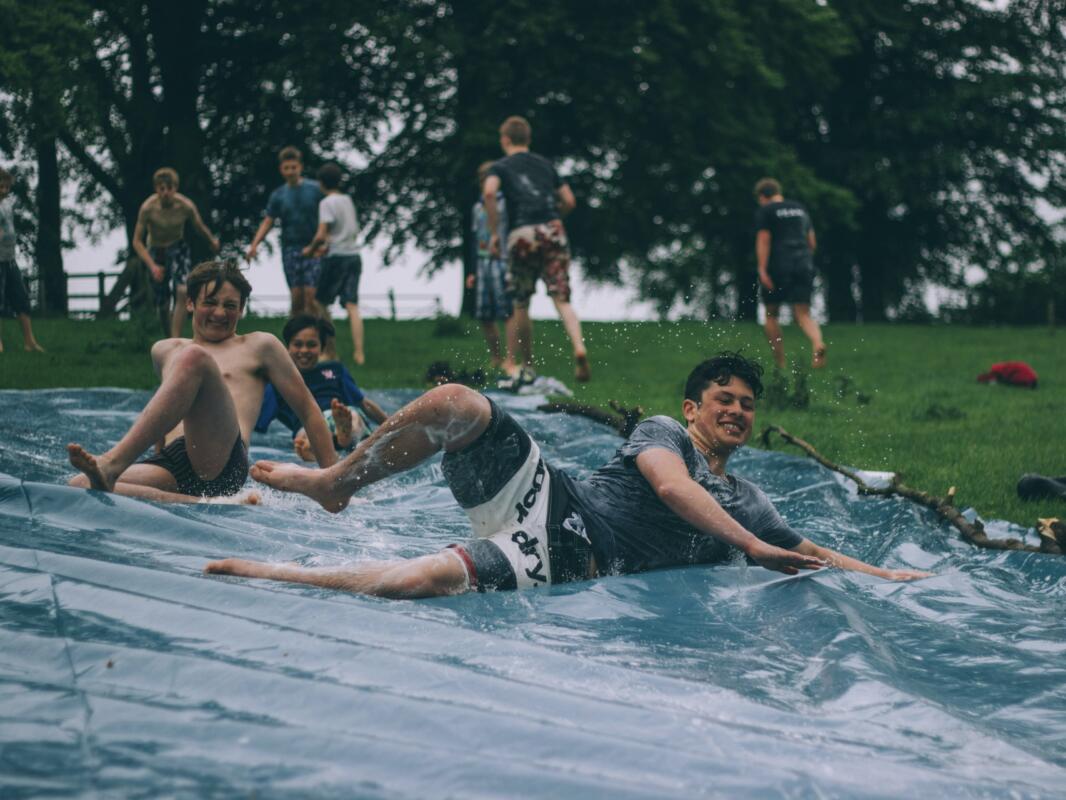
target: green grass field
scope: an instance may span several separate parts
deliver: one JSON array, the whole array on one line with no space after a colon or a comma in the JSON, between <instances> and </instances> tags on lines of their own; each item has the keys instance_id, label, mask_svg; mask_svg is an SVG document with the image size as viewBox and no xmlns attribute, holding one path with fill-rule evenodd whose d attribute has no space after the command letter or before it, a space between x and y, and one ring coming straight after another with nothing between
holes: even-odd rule
<instances>
[{"instance_id":1,"label":"green grass field","mask_svg":"<svg viewBox=\"0 0 1066 800\"><path fill-rule=\"evenodd\" d=\"M1015 497L1015 485L1022 472L1066 475L1066 417L1063 410L1066 333L1051 334L1047 328L985 328L889 325L830 325L825 331L830 350L829 368L808 377L809 405L806 409L779 408L767 398L759 407L756 430L772 422L809 441L831 460L854 467L898 471L909 485L940 495L957 485L957 504L975 506L983 516L1033 525L1038 516L1060 516L1066 509L1062 501L1024 503ZM721 349L741 349L769 364L768 349L756 324L650 323L587 323L585 330L593 366L593 382L574 386L577 401L605 405L611 399L644 407L647 413L678 415L684 379L694 362ZM34 321L37 337L50 352L43 355L22 353L15 323L5 320L2 331L7 351L0 356L0 389L106 386L150 389L156 385L147 352L156 330L145 324L42 319ZM352 371L365 388L421 387L428 363L446 359L455 368L481 366L487 359L478 327L471 320L445 326L432 321L395 322L371 319L367 324L368 365ZM557 322L536 323L538 370L572 385L572 366L564 333ZM974 378L994 361L1027 360L1041 376L1037 391L978 384ZM790 355L805 363L809 357L805 340L794 326L784 332ZM240 330L258 329L281 333L281 318L249 318ZM347 359L351 343L341 323L340 353ZM870 399L865 405L856 399L857 391Z\"/></svg>"}]
</instances>

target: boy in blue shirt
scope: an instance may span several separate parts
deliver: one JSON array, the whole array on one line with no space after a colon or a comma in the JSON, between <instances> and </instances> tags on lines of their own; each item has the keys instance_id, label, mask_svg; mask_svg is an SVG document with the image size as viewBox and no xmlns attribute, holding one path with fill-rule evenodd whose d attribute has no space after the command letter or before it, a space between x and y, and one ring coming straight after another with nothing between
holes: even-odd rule
<instances>
[{"instance_id":1,"label":"boy in blue shirt","mask_svg":"<svg viewBox=\"0 0 1066 800\"><path fill-rule=\"evenodd\" d=\"M248 261L256 260L258 246L266 236L276 220L282 223L281 242L282 264L291 295L290 316L315 312L315 288L319 277L320 259L315 256L307 256L302 253L303 248L314 236L317 229L319 204L324 196L317 182L302 177L302 155L297 148L289 146L279 151L279 170L286 182L270 195L263 220L246 255Z\"/></svg>"},{"instance_id":2,"label":"boy in blue shirt","mask_svg":"<svg viewBox=\"0 0 1066 800\"><path fill-rule=\"evenodd\" d=\"M330 321L304 314L290 319L283 328L283 339L291 357L320 409L324 412L327 424L334 435L334 446L340 449L349 449L370 434L375 426L385 421L388 415L361 391L344 365L338 360L319 361L324 348L335 333ZM293 432L294 450L305 460L313 457L308 438L299 419L282 397L268 384L255 428L256 432L265 433L274 419L278 419Z\"/></svg>"}]
</instances>

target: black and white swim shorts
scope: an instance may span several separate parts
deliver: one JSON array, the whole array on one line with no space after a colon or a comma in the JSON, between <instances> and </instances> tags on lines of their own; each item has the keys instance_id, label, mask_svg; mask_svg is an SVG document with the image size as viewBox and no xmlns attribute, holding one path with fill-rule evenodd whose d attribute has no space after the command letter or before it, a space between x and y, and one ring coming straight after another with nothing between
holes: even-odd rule
<instances>
[{"instance_id":1,"label":"black and white swim shorts","mask_svg":"<svg viewBox=\"0 0 1066 800\"><path fill-rule=\"evenodd\" d=\"M533 588L591 577L592 552L584 521L574 505L564 478L543 461L539 447L512 417L490 400L492 415L490 425L475 442L458 452L445 454L441 468L454 496L470 517L476 540L449 548L464 564L472 587L479 591Z\"/></svg>"}]
</instances>

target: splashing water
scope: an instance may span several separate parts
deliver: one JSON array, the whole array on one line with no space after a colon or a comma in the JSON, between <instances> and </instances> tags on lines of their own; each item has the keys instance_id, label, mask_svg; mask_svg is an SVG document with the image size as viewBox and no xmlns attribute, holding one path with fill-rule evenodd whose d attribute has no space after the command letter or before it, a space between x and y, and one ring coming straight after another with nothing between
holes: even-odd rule
<instances>
[{"instance_id":1,"label":"splashing water","mask_svg":"<svg viewBox=\"0 0 1066 800\"><path fill-rule=\"evenodd\" d=\"M1066 782L1066 559L1031 554L982 551L963 544L928 514L902 501L863 498L814 463L784 454L745 450L730 465L765 488L794 527L814 540L877 564L935 570L936 578L899 585L852 573L828 571L789 578L739 564L671 570L571 584L541 592L478 594L420 602L385 601L299 586L203 576L204 562L223 555L331 566L359 558L398 558L423 554L468 537L469 526L443 482L438 459L368 488L342 515L329 515L306 499L264 490L264 507L169 507L68 488L64 445L73 438L98 453L117 439L148 398L142 391L0 392L0 741L0 795L345 796L699 797L706 796L883 797L1059 797ZM612 432L587 420L536 414L537 398L501 400L541 444L549 460L582 476L603 462L620 442ZM287 432L277 428L253 441L253 458L292 458ZM381 393L386 408L396 408L414 393Z\"/></svg>"}]
</instances>

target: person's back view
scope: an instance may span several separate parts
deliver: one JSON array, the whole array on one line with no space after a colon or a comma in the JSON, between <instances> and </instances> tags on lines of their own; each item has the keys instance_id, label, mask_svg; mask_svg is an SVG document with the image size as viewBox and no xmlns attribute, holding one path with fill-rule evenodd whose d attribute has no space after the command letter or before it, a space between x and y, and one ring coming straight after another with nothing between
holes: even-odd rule
<instances>
[{"instance_id":1,"label":"person's back view","mask_svg":"<svg viewBox=\"0 0 1066 800\"><path fill-rule=\"evenodd\" d=\"M514 300L514 322L509 330L511 354L522 353L523 370L532 365L532 326L528 306L538 279L542 280L555 305L573 346L576 367L575 376L578 381L589 381L590 369L579 321L570 303L569 264L570 256L562 217L575 207L576 202L568 184L560 178L550 161L529 151L531 127L524 118L515 116L507 119L500 128L500 144L506 156L493 165L483 187L483 200L488 217L490 230L497 231L498 217L496 193L502 191L508 210L509 233L506 244L508 263L508 288ZM499 253L501 248L498 233L493 233L492 252Z\"/></svg>"},{"instance_id":2,"label":"person's back view","mask_svg":"<svg viewBox=\"0 0 1066 800\"><path fill-rule=\"evenodd\" d=\"M816 245L815 233L808 213L802 204L784 199L780 185L775 179L765 178L756 183L755 192L759 208L755 216L757 266L766 314L765 330L777 367L785 368L785 355L778 317L781 304L791 305L795 321L812 343L812 367L824 367L826 350L819 326L809 313L814 278L813 255Z\"/></svg>"}]
</instances>

